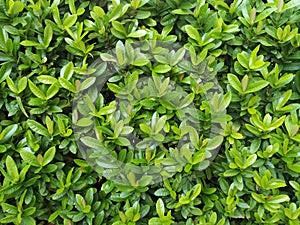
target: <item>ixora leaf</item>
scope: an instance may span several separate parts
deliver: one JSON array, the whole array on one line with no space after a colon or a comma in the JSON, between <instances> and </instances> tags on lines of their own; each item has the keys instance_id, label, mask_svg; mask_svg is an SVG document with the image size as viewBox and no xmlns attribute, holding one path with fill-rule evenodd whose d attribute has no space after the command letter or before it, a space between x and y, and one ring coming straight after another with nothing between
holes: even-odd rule
<instances>
[{"instance_id":1,"label":"ixora leaf","mask_svg":"<svg viewBox=\"0 0 300 225\"><path fill-rule=\"evenodd\" d=\"M43 100L46 100L46 96L44 92L37 87L31 80L28 80L29 86L30 89L33 94L37 97Z\"/></svg>"},{"instance_id":2,"label":"ixora leaf","mask_svg":"<svg viewBox=\"0 0 300 225\"><path fill-rule=\"evenodd\" d=\"M198 31L194 27L190 25L186 25L185 28L185 30L189 36L190 37L195 40L199 42L201 41L200 35Z\"/></svg>"},{"instance_id":3,"label":"ixora leaf","mask_svg":"<svg viewBox=\"0 0 300 225\"><path fill-rule=\"evenodd\" d=\"M168 65L158 65L154 67L154 71L157 73L166 73L170 71L171 69L172 68Z\"/></svg>"},{"instance_id":4,"label":"ixora leaf","mask_svg":"<svg viewBox=\"0 0 300 225\"><path fill-rule=\"evenodd\" d=\"M4 128L0 134L0 143L3 143L7 141L14 135L18 128L18 125L16 124L11 125L7 126L5 129Z\"/></svg>"},{"instance_id":5,"label":"ixora leaf","mask_svg":"<svg viewBox=\"0 0 300 225\"><path fill-rule=\"evenodd\" d=\"M15 93L18 93L18 90L11 78L8 76L7 75L6 80L7 84L11 91Z\"/></svg>"},{"instance_id":6,"label":"ixora leaf","mask_svg":"<svg viewBox=\"0 0 300 225\"><path fill-rule=\"evenodd\" d=\"M159 198L156 203L156 210L158 214L159 217L162 218L164 217L165 211L165 207L163 202L162 199Z\"/></svg>"},{"instance_id":7,"label":"ixora leaf","mask_svg":"<svg viewBox=\"0 0 300 225\"><path fill-rule=\"evenodd\" d=\"M291 170L297 173L300 173L300 163L296 163L294 164L288 164L287 167Z\"/></svg>"},{"instance_id":8,"label":"ixora leaf","mask_svg":"<svg viewBox=\"0 0 300 225\"><path fill-rule=\"evenodd\" d=\"M14 15L19 13L23 11L24 7L25 7L23 2L19 1L11 1L9 5L10 5L10 6L7 12L10 15Z\"/></svg>"},{"instance_id":9,"label":"ixora leaf","mask_svg":"<svg viewBox=\"0 0 300 225\"><path fill-rule=\"evenodd\" d=\"M33 120L27 120L27 124L31 130L32 129L35 132L41 135L46 136L50 136L49 132L48 132L47 128L46 128L41 124Z\"/></svg>"},{"instance_id":10,"label":"ixora leaf","mask_svg":"<svg viewBox=\"0 0 300 225\"><path fill-rule=\"evenodd\" d=\"M75 24L77 20L77 15L72 15L67 17L66 17L63 22L63 25L65 28L69 28Z\"/></svg>"},{"instance_id":11,"label":"ixora leaf","mask_svg":"<svg viewBox=\"0 0 300 225\"><path fill-rule=\"evenodd\" d=\"M76 89L74 85L69 81L66 79L62 77L59 77L58 80L60 85L64 88L74 93L76 93Z\"/></svg>"},{"instance_id":12,"label":"ixora leaf","mask_svg":"<svg viewBox=\"0 0 300 225\"><path fill-rule=\"evenodd\" d=\"M17 166L15 162L12 158L11 156L7 156L6 161L6 167L8 175L12 178L14 182L17 182L19 179L20 178Z\"/></svg>"},{"instance_id":13,"label":"ixora leaf","mask_svg":"<svg viewBox=\"0 0 300 225\"><path fill-rule=\"evenodd\" d=\"M56 151L55 147L54 146L50 148L49 148L44 155L43 160L43 166L44 166L50 163L53 159L55 155Z\"/></svg>"},{"instance_id":14,"label":"ixora leaf","mask_svg":"<svg viewBox=\"0 0 300 225\"><path fill-rule=\"evenodd\" d=\"M27 47L40 47L41 49L42 45L40 43L33 41L27 40L25 40L20 43L20 44Z\"/></svg>"},{"instance_id":15,"label":"ixora leaf","mask_svg":"<svg viewBox=\"0 0 300 225\"><path fill-rule=\"evenodd\" d=\"M249 93L253 93L259 91L269 85L269 82L264 80L258 80L260 81L256 81L251 84L248 85L245 92L246 94Z\"/></svg>"},{"instance_id":16,"label":"ixora leaf","mask_svg":"<svg viewBox=\"0 0 300 225\"><path fill-rule=\"evenodd\" d=\"M236 76L233 74L228 74L227 77L229 82L232 87L240 93L242 93L243 92L241 83L237 76Z\"/></svg>"},{"instance_id":17,"label":"ixora leaf","mask_svg":"<svg viewBox=\"0 0 300 225\"><path fill-rule=\"evenodd\" d=\"M56 0L50 1L2 0L0 4L0 93L0 224L33 225L38 224L137 225L256 224L280 224L299 225L300 211L300 131L300 65L299 0L233 0L185 1L129 0L97 1Z\"/></svg>"},{"instance_id":18,"label":"ixora leaf","mask_svg":"<svg viewBox=\"0 0 300 225\"><path fill-rule=\"evenodd\" d=\"M183 100L183 102L182 100L179 106L179 110L180 109L184 108L188 106L193 102L194 98L194 93L191 93L187 95Z\"/></svg>"},{"instance_id":19,"label":"ixora leaf","mask_svg":"<svg viewBox=\"0 0 300 225\"><path fill-rule=\"evenodd\" d=\"M143 30L139 30L135 31L131 33L128 35L126 36L128 37L135 38L139 38L145 36L147 33L147 31Z\"/></svg>"},{"instance_id":20,"label":"ixora leaf","mask_svg":"<svg viewBox=\"0 0 300 225\"><path fill-rule=\"evenodd\" d=\"M95 83L96 79L95 77L90 77L88 78L81 83L79 91L81 91L87 89L93 85Z\"/></svg>"},{"instance_id":21,"label":"ixora leaf","mask_svg":"<svg viewBox=\"0 0 300 225\"><path fill-rule=\"evenodd\" d=\"M40 167L41 166L39 162L38 161L36 156L30 152L24 149L21 149L20 152L21 157L24 161L30 165L37 167Z\"/></svg>"}]
</instances>

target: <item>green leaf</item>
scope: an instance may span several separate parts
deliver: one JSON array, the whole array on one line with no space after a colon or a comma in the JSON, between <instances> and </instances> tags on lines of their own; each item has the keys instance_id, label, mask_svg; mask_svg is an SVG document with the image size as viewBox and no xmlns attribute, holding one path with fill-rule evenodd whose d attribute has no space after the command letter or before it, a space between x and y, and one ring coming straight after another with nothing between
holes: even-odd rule
<instances>
[{"instance_id":1,"label":"green leaf","mask_svg":"<svg viewBox=\"0 0 300 225\"><path fill-rule=\"evenodd\" d=\"M175 56L171 58L171 60L170 65L173 66L177 64L184 58L186 51L186 49L185 48L181 48L173 55Z\"/></svg>"},{"instance_id":2,"label":"green leaf","mask_svg":"<svg viewBox=\"0 0 300 225\"><path fill-rule=\"evenodd\" d=\"M243 51L242 53L238 53L237 56L238 61L244 68L249 69L249 55L245 52Z\"/></svg>"},{"instance_id":3,"label":"green leaf","mask_svg":"<svg viewBox=\"0 0 300 225\"><path fill-rule=\"evenodd\" d=\"M28 112L26 112L21 99L20 97L16 97L16 99L20 109L25 116L28 117L29 117L27 113Z\"/></svg>"},{"instance_id":4,"label":"green leaf","mask_svg":"<svg viewBox=\"0 0 300 225\"><path fill-rule=\"evenodd\" d=\"M122 65L126 63L125 52L125 47L123 43L121 42L123 41L118 41L116 45L116 52L117 60L120 65Z\"/></svg>"},{"instance_id":5,"label":"green leaf","mask_svg":"<svg viewBox=\"0 0 300 225\"><path fill-rule=\"evenodd\" d=\"M15 93L18 93L18 90L11 78L8 76L7 75L6 80L7 84L11 91Z\"/></svg>"},{"instance_id":6,"label":"green leaf","mask_svg":"<svg viewBox=\"0 0 300 225\"><path fill-rule=\"evenodd\" d=\"M105 147L103 145L100 141L96 139L91 137L86 136L81 138L80 137L80 141L88 147L95 149L104 149Z\"/></svg>"},{"instance_id":7,"label":"green leaf","mask_svg":"<svg viewBox=\"0 0 300 225\"><path fill-rule=\"evenodd\" d=\"M54 77L47 75L41 75L37 77L37 80L42 83L45 84L49 84L51 85L57 82L57 79Z\"/></svg>"},{"instance_id":8,"label":"green leaf","mask_svg":"<svg viewBox=\"0 0 300 225\"><path fill-rule=\"evenodd\" d=\"M122 4L120 4L116 7L115 7L109 15L109 22L111 22L119 18L122 14Z\"/></svg>"},{"instance_id":9,"label":"green leaf","mask_svg":"<svg viewBox=\"0 0 300 225\"><path fill-rule=\"evenodd\" d=\"M199 144L199 137L198 133L194 127L189 127L189 134L192 145L196 148L198 148Z\"/></svg>"},{"instance_id":10,"label":"green leaf","mask_svg":"<svg viewBox=\"0 0 300 225\"><path fill-rule=\"evenodd\" d=\"M264 10L258 15L254 21L256 23L263 20L273 13L276 9L275 7L271 7L273 8L268 8Z\"/></svg>"},{"instance_id":11,"label":"green leaf","mask_svg":"<svg viewBox=\"0 0 300 225\"><path fill-rule=\"evenodd\" d=\"M8 126L4 129L3 129L0 135L0 142L2 143L8 141L16 132L18 128L18 125L16 124L11 125Z\"/></svg>"},{"instance_id":12,"label":"green leaf","mask_svg":"<svg viewBox=\"0 0 300 225\"><path fill-rule=\"evenodd\" d=\"M127 37L135 38L139 38L145 36L147 33L147 31L143 30L139 30L135 31L129 34Z\"/></svg>"},{"instance_id":13,"label":"green leaf","mask_svg":"<svg viewBox=\"0 0 300 225\"><path fill-rule=\"evenodd\" d=\"M52 39L53 35L53 31L52 26L48 24L45 28L44 33L44 44L46 48L48 47Z\"/></svg>"},{"instance_id":14,"label":"green leaf","mask_svg":"<svg viewBox=\"0 0 300 225\"><path fill-rule=\"evenodd\" d=\"M65 65L63 67L60 72L60 77L65 78L67 80L69 80L72 76L74 71L74 67L73 62L70 62Z\"/></svg>"},{"instance_id":15,"label":"green leaf","mask_svg":"<svg viewBox=\"0 0 300 225\"><path fill-rule=\"evenodd\" d=\"M63 22L63 26L66 28L69 28L75 24L77 20L77 15L75 14L76 15L71 15L66 17Z\"/></svg>"},{"instance_id":16,"label":"green leaf","mask_svg":"<svg viewBox=\"0 0 300 225\"><path fill-rule=\"evenodd\" d=\"M9 8L7 12L10 15L14 15L19 13L23 11L24 7L25 7L23 2L19 1L13 1L9 2L11 3Z\"/></svg>"},{"instance_id":17,"label":"green leaf","mask_svg":"<svg viewBox=\"0 0 300 225\"><path fill-rule=\"evenodd\" d=\"M107 83L108 88L113 92L115 93L119 93L122 89L117 85L112 83Z\"/></svg>"},{"instance_id":18,"label":"green leaf","mask_svg":"<svg viewBox=\"0 0 300 225\"><path fill-rule=\"evenodd\" d=\"M21 157L24 161L30 165L37 167L40 167L41 166L38 161L35 155L28 151L24 149L21 149L20 152Z\"/></svg>"},{"instance_id":19,"label":"green leaf","mask_svg":"<svg viewBox=\"0 0 300 225\"><path fill-rule=\"evenodd\" d=\"M257 159L257 155L255 154L253 154L249 156L243 166L243 168L246 168L250 166L255 163L256 159Z\"/></svg>"},{"instance_id":20,"label":"green leaf","mask_svg":"<svg viewBox=\"0 0 300 225\"><path fill-rule=\"evenodd\" d=\"M158 215L160 218L164 218L165 210L164 204L162 200L162 199L159 198L156 203L156 210L158 214Z\"/></svg>"},{"instance_id":21,"label":"green leaf","mask_svg":"<svg viewBox=\"0 0 300 225\"><path fill-rule=\"evenodd\" d=\"M153 176L146 175L145 176L141 176L143 177L137 181L137 184L140 186L145 187L151 183L153 178L151 177Z\"/></svg>"},{"instance_id":22,"label":"green leaf","mask_svg":"<svg viewBox=\"0 0 300 225\"><path fill-rule=\"evenodd\" d=\"M144 58L138 58L136 59L135 59L133 63L132 64L132 65L137 66L143 66L147 65L150 61L148 59Z\"/></svg>"},{"instance_id":23,"label":"green leaf","mask_svg":"<svg viewBox=\"0 0 300 225\"><path fill-rule=\"evenodd\" d=\"M260 46L259 44L255 49L251 52L249 60L249 67L252 68L252 67L255 63L257 60L257 54L259 50Z\"/></svg>"},{"instance_id":24,"label":"green leaf","mask_svg":"<svg viewBox=\"0 0 300 225\"><path fill-rule=\"evenodd\" d=\"M193 189L192 196L191 197L191 201L195 200L199 195L201 191L202 187L202 185L200 184L198 184L194 186Z\"/></svg>"},{"instance_id":25,"label":"green leaf","mask_svg":"<svg viewBox=\"0 0 300 225\"><path fill-rule=\"evenodd\" d=\"M230 72L227 76L227 78L231 86L240 93L243 93L242 88L241 82L240 81L237 76L233 75L235 74L230 74Z\"/></svg>"},{"instance_id":26,"label":"green leaf","mask_svg":"<svg viewBox=\"0 0 300 225\"><path fill-rule=\"evenodd\" d=\"M230 91L228 91L222 98L221 104L220 102L218 109L219 107L219 111L221 111L221 112L225 110L229 105L231 101L232 95Z\"/></svg>"},{"instance_id":27,"label":"green leaf","mask_svg":"<svg viewBox=\"0 0 300 225\"><path fill-rule=\"evenodd\" d=\"M41 90L30 80L28 80L29 86L30 89L33 94L37 97L43 100L46 100L47 99L45 93Z\"/></svg>"},{"instance_id":28,"label":"green leaf","mask_svg":"<svg viewBox=\"0 0 300 225\"><path fill-rule=\"evenodd\" d=\"M185 28L185 30L189 36L190 37L195 40L199 42L201 42L201 38L199 32L198 33L197 29L190 25L186 25Z\"/></svg>"},{"instance_id":29,"label":"green leaf","mask_svg":"<svg viewBox=\"0 0 300 225\"><path fill-rule=\"evenodd\" d=\"M287 167L291 170L297 173L300 173L300 163L295 163L293 164L287 164Z\"/></svg>"},{"instance_id":30,"label":"green leaf","mask_svg":"<svg viewBox=\"0 0 300 225\"><path fill-rule=\"evenodd\" d=\"M19 44L27 47L40 47L41 49L42 45L40 43L33 41L27 40L25 40L23 41Z\"/></svg>"},{"instance_id":31,"label":"green leaf","mask_svg":"<svg viewBox=\"0 0 300 225\"><path fill-rule=\"evenodd\" d=\"M260 81L256 81L251 84L248 85L246 90L245 93L251 93L259 91L269 85L269 82L264 80L258 80Z\"/></svg>"},{"instance_id":32,"label":"green leaf","mask_svg":"<svg viewBox=\"0 0 300 225\"><path fill-rule=\"evenodd\" d=\"M1 208L2 206L3 212L4 212L12 214L18 214L18 210L17 207L6 203L1 203Z\"/></svg>"},{"instance_id":33,"label":"green leaf","mask_svg":"<svg viewBox=\"0 0 300 225\"><path fill-rule=\"evenodd\" d=\"M90 77L86 79L81 83L79 91L85 90L89 88L90 87L95 83L96 79L95 77Z\"/></svg>"},{"instance_id":34,"label":"green leaf","mask_svg":"<svg viewBox=\"0 0 300 225\"><path fill-rule=\"evenodd\" d=\"M23 77L19 80L18 85L18 93L20 93L25 90L25 89L27 86L27 77Z\"/></svg>"},{"instance_id":35,"label":"green leaf","mask_svg":"<svg viewBox=\"0 0 300 225\"><path fill-rule=\"evenodd\" d=\"M157 73L166 73L170 71L171 69L172 68L168 65L158 65L154 67L154 71Z\"/></svg>"},{"instance_id":36,"label":"green leaf","mask_svg":"<svg viewBox=\"0 0 300 225\"><path fill-rule=\"evenodd\" d=\"M74 85L69 81L66 79L62 77L59 77L58 80L61 86L66 89L74 93L76 93L76 89Z\"/></svg>"},{"instance_id":37,"label":"green leaf","mask_svg":"<svg viewBox=\"0 0 300 225\"><path fill-rule=\"evenodd\" d=\"M142 132L143 132L150 135L152 132L151 128L147 125L145 124L140 124L139 126Z\"/></svg>"},{"instance_id":38,"label":"green leaf","mask_svg":"<svg viewBox=\"0 0 300 225\"><path fill-rule=\"evenodd\" d=\"M56 95L59 90L59 88L56 84L52 84L48 89L46 93L46 98L47 100L50 99Z\"/></svg>"},{"instance_id":39,"label":"green leaf","mask_svg":"<svg viewBox=\"0 0 300 225\"><path fill-rule=\"evenodd\" d=\"M7 224L14 223L17 219L15 215L9 215L7 216L6 216L0 219L0 223L5 224Z\"/></svg>"},{"instance_id":40,"label":"green leaf","mask_svg":"<svg viewBox=\"0 0 300 225\"><path fill-rule=\"evenodd\" d=\"M182 100L178 108L180 109L184 108L188 106L193 102L194 98L194 93L191 93L189 94L185 97L183 101Z\"/></svg>"},{"instance_id":41,"label":"green leaf","mask_svg":"<svg viewBox=\"0 0 300 225\"><path fill-rule=\"evenodd\" d=\"M167 116L163 115L165 116L160 117L157 122L156 121L155 127L154 129L155 133L159 133L164 127L167 120Z\"/></svg>"},{"instance_id":42,"label":"green leaf","mask_svg":"<svg viewBox=\"0 0 300 225\"><path fill-rule=\"evenodd\" d=\"M55 147L54 146L50 148L49 148L44 155L43 160L43 166L44 166L50 163L53 159L55 155L56 151Z\"/></svg>"},{"instance_id":43,"label":"green leaf","mask_svg":"<svg viewBox=\"0 0 300 225\"><path fill-rule=\"evenodd\" d=\"M125 28L123 24L117 21L112 21L112 25L114 29L115 29L119 32L125 35L127 35L126 29Z\"/></svg>"},{"instance_id":44,"label":"green leaf","mask_svg":"<svg viewBox=\"0 0 300 225\"><path fill-rule=\"evenodd\" d=\"M116 143L121 146L130 146L131 143L130 142L127 138L122 137L118 137L116 140Z\"/></svg>"},{"instance_id":45,"label":"green leaf","mask_svg":"<svg viewBox=\"0 0 300 225\"><path fill-rule=\"evenodd\" d=\"M19 181L19 177L20 178L17 166L15 162L12 158L11 156L7 156L6 159L6 169L8 174L13 180L15 182Z\"/></svg>"},{"instance_id":46,"label":"green leaf","mask_svg":"<svg viewBox=\"0 0 300 225\"><path fill-rule=\"evenodd\" d=\"M278 196L274 196L268 199L267 202L272 204L276 204L281 203L287 201L291 200L290 199L289 196L285 195L276 195Z\"/></svg>"},{"instance_id":47,"label":"green leaf","mask_svg":"<svg viewBox=\"0 0 300 225\"><path fill-rule=\"evenodd\" d=\"M41 124L33 120L27 120L27 124L29 127L30 128L35 132L41 135L46 136L50 136L50 135L47 129Z\"/></svg>"}]
</instances>

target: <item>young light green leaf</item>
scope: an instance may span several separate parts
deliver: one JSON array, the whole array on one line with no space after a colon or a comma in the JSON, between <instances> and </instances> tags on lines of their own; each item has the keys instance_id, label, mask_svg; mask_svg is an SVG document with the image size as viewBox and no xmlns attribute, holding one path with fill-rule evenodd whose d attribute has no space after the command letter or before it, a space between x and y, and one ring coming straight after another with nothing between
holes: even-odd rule
<instances>
[{"instance_id":1,"label":"young light green leaf","mask_svg":"<svg viewBox=\"0 0 300 225\"><path fill-rule=\"evenodd\" d=\"M170 71L171 69L172 68L168 65L158 65L154 67L154 71L157 73L166 73Z\"/></svg>"},{"instance_id":2,"label":"young light green leaf","mask_svg":"<svg viewBox=\"0 0 300 225\"><path fill-rule=\"evenodd\" d=\"M236 76L233 74L229 73L227 76L227 78L231 86L240 93L243 93L242 88L241 82L240 81L237 76Z\"/></svg>"},{"instance_id":3,"label":"young light green leaf","mask_svg":"<svg viewBox=\"0 0 300 225\"><path fill-rule=\"evenodd\" d=\"M18 93L18 90L11 78L8 76L6 78L6 82L10 90L15 93Z\"/></svg>"},{"instance_id":4,"label":"young light green leaf","mask_svg":"<svg viewBox=\"0 0 300 225\"><path fill-rule=\"evenodd\" d=\"M52 26L48 24L45 28L44 33L44 41L43 39L44 43L44 46L47 48L49 45L52 39L53 35L53 31Z\"/></svg>"},{"instance_id":5,"label":"young light green leaf","mask_svg":"<svg viewBox=\"0 0 300 225\"><path fill-rule=\"evenodd\" d=\"M198 133L194 127L189 127L189 133L191 144L196 148L200 147L199 146L199 137Z\"/></svg>"},{"instance_id":6,"label":"young light green leaf","mask_svg":"<svg viewBox=\"0 0 300 225\"><path fill-rule=\"evenodd\" d=\"M258 80L260 81L256 81L251 84L249 84L245 92L246 93L251 93L259 91L269 85L269 82L264 80Z\"/></svg>"},{"instance_id":7,"label":"young light green leaf","mask_svg":"<svg viewBox=\"0 0 300 225\"><path fill-rule=\"evenodd\" d=\"M42 165L44 166L50 163L53 159L55 155L56 151L55 146L52 146L52 147L48 149L44 155L43 159L43 163Z\"/></svg>"},{"instance_id":8,"label":"young light green leaf","mask_svg":"<svg viewBox=\"0 0 300 225\"><path fill-rule=\"evenodd\" d=\"M46 96L44 92L37 87L31 80L28 80L29 86L30 89L33 94L37 97L43 100L46 100Z\"/></svg>"},{"instance_id":9,"label":"young light green leaf","mask_svg":"<svg viewBox=\"0 0 300 225\"><path fill-rule=\"evenodd\" d=\"M188 106L193 102L194 98L194 93L189 93L191 94L188 94L180 104L178 108L180 109L184 108Z\"/></svg>"},{"instance_id":10,"label":"young light green leaf","mask_svg":"<svg viewBox=\"0 0 300 225\"><path fill-rule=\"evenodd\" d=\"M49 84L51 85L57 82L57 79L54 77L47 75L41 75L37 77L37 80L42 83L45 84Z\"/></svg>"},{"instance_id":11,"label":"young light green leaf","mask_svg":"<svg viewBox=\"0 0 300 225\"><path fill-rule=\"evenodd\" d=\"M276 9L275 7L270 7L272 8L268 8L264 10L258 15L254 21L256 23L263 20L273 13Z\"/></svg>"},{"instance_id":12,"label":"young light green leaf","mask_svg":"<svg viewBox=\"0 0 300 225\"><path fill-rule=\"evenodd\" d=\"M79 91L81 91L87 89L95 83L96 79L95 77L90 77L86 79L81 83Z\"/></svg>"},{"instance_id":13,"label":"young light green leaf","mask_svg":"<svg viewBox=\"0 0 300 225\"><path fill-rule=\"evenodd\" d=\"M0 142L5 142L14 135L18 128L18 125L16 124L14 124L7 126L5 129L4 128L0 134Z\"/></svg>"},{"instance_id":14,"label":"young light green leaf","mask_svg":"<svg viewBox=\"0 0 300 225\"><path fill-rule=\"evenodd\" d=\"M76 15L71 15L66 17L63 22L63 26L66 28L69 28L75 24L77 20L77 15L75 14Z\"/></svg>"},{"instance_id":15,"label":"young light green leaf","mask_svg":"<svg viewBox=\"0 0 300 225\"><path fill-rule=\"evenodd\" d=\"M46 136L50 136L50 135L47 129L41 124L33 120L27 120L27 124L31 130L32 129L35 132L41 135Z\"/></svg>"},{"instance_id":16,"label":"young light green leaf","mask_svg":"<svg viewBox=\"0 0 300 225\"><path fill-rule=\"evenodd\" d=\"M237 54L237 57L238 61L244 68L249 69L249 55L245 52L244 51L242 52Z\"/></svg>"},{"instance_id":17,"label":"young light green leaf","mask_svg":"<svg viewBox=\"0 0 300 225\"><path fill-rule=\"evenodd\" d=\"M163 115L165 116L160 117L157 122L156 121L155 127L154 129L155 133L159 133L163 128L164 127L167 120L167 116Z\"/></svg>"},{"instance_id":18,"label":"young light green leaf","mask_svg":"<svg viewBox=\"0 0 300 225\"><path fill-rule=\"evenodd\" d=\"M190 25L186 25L185 28L185 30L189 36L190 37L195 40L199 42L201 42L201 38L199 32L198 33L197 29Z\"/></svg>"},{"instance_id":19,"label":"young light green leaf","mask_svg":"<svg viewBox=\"0 0 300 225\"><path fill-rule=\"evenodd\" d=\"M30 165L37 167L40 167L41 166L38 161L35 155L28 151L24 149L21 149L20 152L21 157L24 161Z\"/></svg>"},{"instance_id":20,"label":"young light green leaf","mask_svg":"<svg viewBox=\"0 0 300 225\"><path fill-rule=\"evenodd\" d=\"M159 217L160 218L164 218L165 211L165 207L163 202L162 199L159 198L156 203L156 210Z\"/></svg>"},{"instance_id":21,"label":"young light green leaf","mask_svg":"<svg viewBox=\"0 0 300 225\"><path fill-rule=\"evenodd\" d=\"M21 93L24 89L25 91L25 89L27 86L27 77L23 77L19 80L18 85L18 93Z\"/></svg>"},{"instance_id":22,"label":"young light green leaf","mask_svg":"<svg viewBox=\"0 0 300 225\"><path fill-rule=\"evenodd\" d=\"M135 38L139 38L145 36L147 33L147 31L143 30L139 30L135 31L131 33L128 35L126 36L128 37Z\"/></svg>"},{"instance_id":23,"label":"young light green leaf","mask_svg":"<svg viewBox=\"0 0 300 225\"><path fill-rule=\"evenodd\" d=\"M16 99L20 109L24 115L28 118L29 117L23 105L22 101L20 97L16 97Z\"/></svg>"},{"instance_id":24,"label":"young light green leaf","mask_svg":"<svg viewBox=\"0 0 300 225\"><path fill-rule=\"evenodd\" d=\"M59 90L59 88L56 84L52 84L48 89L46 93L46 97L47 99L48 100L55 96Z\"/></svg>"},{"instance_id":25,"label":"young light green leaf","mask_svg":"<svg viewBox=\"0 0 300 225\"><path fill-rule=\"evenodd\" d=\"M140 124L139 126L142 132L146 133L144 134L149 134L149 136L152 132L151 128L147 125L145 124Z\"/></svg>"},{"instance_id":26,"label":"young light green leaf","mask_svg":"<svg viewBox=\"0 0 300 225\"><path fill-rule=\"evenodd\" d=\"M62 77L68 80L71 78L74 72L74 66L73 62L70 62L65 65L63 67L60 72L60 77Z\"/></svg>"},{"instance_id":27,"label":"young light green leaf","mask_svg":"<svg viewBox=\"0 0 300 225\"><path fill-rule=\"evenodd\" d=\"M59 77L58 80L60 85L64 88L74 93L76 93L76 89L74 85L69 81L66 79L62 77Z\"/></svg>"},{"instance_id":28,"label":"young light green leaf","mask_svg":"<svg viewBox=\"0 0 300 225\"><path fill-rule=\"evenodd\" d=\"M12 179L14 182L18 182L20 177L19 174L17 166L15 162L11 156L7 156L6 159L6 169L8 174Z\"/></svg>"}]
</instances>

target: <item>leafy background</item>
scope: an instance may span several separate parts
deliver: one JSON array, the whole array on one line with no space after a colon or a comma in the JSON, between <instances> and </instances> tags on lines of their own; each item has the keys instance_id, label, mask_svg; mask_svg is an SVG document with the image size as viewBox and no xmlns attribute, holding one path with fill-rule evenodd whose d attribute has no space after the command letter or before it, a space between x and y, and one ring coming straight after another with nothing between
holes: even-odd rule
<instances>
[{"instance_id":1,"label":"leafy background","mask_svg":"<svg viewBox=\"0 0 300 225\"><path fill-rule=\"evenodd\" d=\"M0 102L0 158L0 201L1 205L0 224L114 224L188 224L299 224L300 204L299 116L300 82L300 34L298 30L300 23L299 3L295 0L289 1L278 0L268 1L237 0L233 1L203 0L194 1L158 0L106 1L28 1L0 0L0 59L1 63L0 74L1 89ZM149 40L178 42L189 50L193 64L207 60L224 90L231 93L231 101L227 111L230 119L224 131L225 139L217 157L205 171L190 170L181 172L159 184L139 188L120 187L100 176L83 160L77 149L72 128L72 98L80 89L82 76L92 73L89 68L90 63L102 53L116 46L118 41Z\"/></svg>"}]
</instances>

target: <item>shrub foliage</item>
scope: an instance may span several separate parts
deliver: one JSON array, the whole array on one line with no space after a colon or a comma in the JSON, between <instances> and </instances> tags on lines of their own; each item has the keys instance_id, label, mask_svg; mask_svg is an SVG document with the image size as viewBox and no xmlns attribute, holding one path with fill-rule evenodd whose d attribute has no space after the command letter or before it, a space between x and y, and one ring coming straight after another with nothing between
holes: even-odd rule
<instances>
[{"instance_id":1,"label":"shrub foliage","mask_svg":"<svg viewBox=\"0 0 300 225\"><path fill-rule=\"evenodd\" d=\"M237 0L231 1L209 0L186 1L174 0L116 0L108 1L40 0L34 1L0 0L0 109L0 224L32 225L37 224L139 225L180 224L192 225L267 224L283 224L298 225L300 220L300 132L300 71L300 19L299 2L295 0L287 1ZM103 95L90 99L90 108L99 123L102 140L114 152L110 154L122 161L146 164L159 162L171 166L179 159L185 160L184 166L176 165L173 176L152 184L148 177L139 180L128 172L128 186L118 184L97 173L91 163L87 163L78 148L76 136L72 124L74 117L72 109L74 98L95 83L93 62L100 57L121 63L127 60L128 67L105 83ZM163 86L171 80L189 95L177 97L182 102L171 104L173 100L156 102L146 98L136 109L136 117L131 121L113 120L113 100L117 97L134 105L131 93L135 88L137 76L146 73L160 94L164 93ZM156 57L155 63L144 58L130 59L131 43L148 40L178 44L183 47L171 53L172 57ZM212 129L211 116L213 111L224 111L227 106L227 111L222 120L220 134L225 137L220 143L220 149L212 163L206 165L201 149L207 139L206 130ZM199 84L192 75L185 76L187 70L201 64L223 89L225 95L213 96L215 104L213 110L202 97L211 87L209 83ZM147 150L136 159L130 149L128 141L123 135L134 131L141 137L164 148L156 153ZM175 116L183 121L184 115L177 111L193 103L200 121L199 130L183 128ZM172 141L184 136L201 155L194 152L177 153ZM184 51L190 56L190 63L181 70L179 64ZM108 58L104 53L117 48L117 58ZM90 118L81 119L82 129L89 129ZM133 89L124 93L124 83ZM165 79L158 80L156 74L161 74ZM95 144L95 140L80 139ZM168 135L159 134L163 129ZM152 120L152 126L146 122Z\"/></svg>"}]
</instances>

